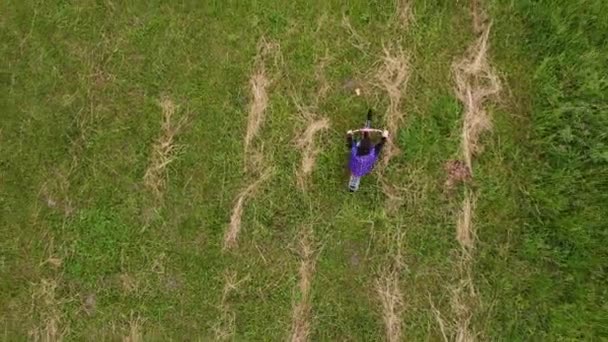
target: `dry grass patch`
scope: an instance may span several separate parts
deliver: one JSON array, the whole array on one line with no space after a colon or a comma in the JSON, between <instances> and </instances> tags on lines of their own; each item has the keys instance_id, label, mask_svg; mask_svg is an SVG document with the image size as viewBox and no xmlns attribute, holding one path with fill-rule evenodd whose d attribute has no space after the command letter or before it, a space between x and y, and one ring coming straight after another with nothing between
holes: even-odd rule
<instances>
[{"instance_id":1,"label":"dry grass patch","mask_svg":"<svg viewBox=\"0 0 608 342\"><path fill-rule=\"evenodd\" d=\"M61 280L59 276L48 278L43 278L39 282L31 284L31 306L29 314L33 319L34 323L34 327L28 331L28 335L31 340L48 342L57 341L63 341L69 332L68 324L64 321L63 308L66 303L73 300L69 298L63 298L58 294L61 284ZM41 237L49 241L45 248L47 256L46 259L40 262L40 267L49 266L53 272L59 272L62 265L63 261L56 250L53 236L45 235Z\"/></svg>"},{"instance_id":2,"label":"dry grass patch","mask_svg":"<svg viewBox=\"0 0 608 342\"><path fill-rule=\"evenodd\" d=\"M254 71L251 76L249 81L251 96L251 100L249 106L247 124L244 142L245 164L246 171L253 168L248 159L252 142L257 137L265 119L265 114L269 103L268 88L273 81L268 77L266 67L267 59L274 55L276 65L280 56L280 47L277 43L270 42L263 38L258 42L256 57L254 63Z\"/></svg>"},{"instance_id":3,"label":"dry grass patch","mask_svg":"<svg viewBox=\"0 0 608 342\"><path fill-rule=\"evenodd\" d=\"M273 173L273 169L268 167L260 176L237 195L230 219L229 225L224 235L223 244L223 249L232 249L238 246L238 236L241 230L242 217L244 208L245 201L252 196L253 196L261 184L269 179Z\"/></svg>"},{"instance_id":4,"label":"dry grass patch","mask_svg":"<svg viewBox=\"0 0 608 342\"><path fill-rule=\"evenodd\" d=\"M344 15L341 24L344 29L346 29L349 34L349 40L352 46L356 48L361 52L368 55L369 48L371 43L357 32L352 25L348 16Z\"/></svg>"},{"instance_id":5,"label":"dry grass patch","mask_svg":"<svg viewBox=\"0 0 608 342\"><path fill-rule=\"evenodd\" d=\"M475 238L474 226L472 222L472 217L474 210L474 199L472 195L468 190L463 200L461 210L459 214L457 223L456 232L456 238L461 247L469 251L473 250Z\"/></svg>"},{"instance_id":6,"label":"dry grass patch","mask_svg":"<svg viewBox=\"0 0 608 342\"><path fill-rule=\"evenodd\" d=\"M479 0L470 0L470 9L472 16L472 21L473 29L476 34L481 34L485 28L489 19L489 17L485 11L483 11L482 7Z\"/></svg>"},{"instance_id":7,"label":"dry grass patch","mask_svg":"<svg viewBox=\"0 0 608 342\"><path fill-rule=\"evenodd\" d=\"M396 0L395 7L395 15L400 27L403 28L407 28L414 20L412 5L410 0Z\"/></svg>"},{"instance_id":8,"label":"dry grass patch","mask_svg":"<svg viewBox=\"0 0 608 342\"><path fill-rule=\"evenodd\" d=\"M455 91L458 98L463 104L464 108L461 146L463 157L463 162L458 161L449 163L445 166L448 173L447 189L453 188L457 183L468 180L472 178L472 161L482 150L480 139L481 135L491 129L491 120L485 108L486 102L492 97L497 97L501 89L501 85L498 77L489 63L487 55L489 46L488 41L491 25L485 23L486 19L485 14L480 8L477 0L472 0L473 22L474 31L481 32L479 37L469 48L463 59L454 63L453 70L455 81ZM461 342L475 341L477 335L471 327L471 322L475 308L480 304L473 282L472 267L476 236L473 221L475 198L474 192L467 189L457 220L456 229L456 238L461 248L459 259L459 284L452 289L451 306L455 317L454 324L454 340Z\"/></svg>"},{"instance_id":9,"label":"dry grass patch","mask_svg":"<svg viewBox=\"0 0 608 342\"><path fill-rule=\"evenodd\" d=\"M401 341L402 331L401 318L404 302L403 295L399 287L399 277L397 272L393 271L380 276L382 277L376 281L376 291L380 299L382 306L382 312L385 329L386 337L388 341Z\"/></svg>"},{"instance_id":10,"label":"dry grass patch","mask_svg":"<svg viewBox=\"0 0 608 342\"><path fill-rule=\"evenodd\" d=\"M38 325L31 329L28 334L30 339L34 341L50 342L59 341L63 341L69 329L64 325L62 309L63 301L57 298L57 290L60 283L55 279L42 279L39 283L33 284L31 315L38 317Z\"/></svg>"},{"instance_id":11,"label":"dry grass patch","mask_svg":"<svg viewBox=\"0 0 608 342\"><path fill-rule=\"evenodd\" d=\"M305 190L306 182L314 167L316 159L316 157L320 151L315 144L314 138L317 133L323 130L326 130L330 128L329 119L325 118L316 120L311 116L306 129L300 138L296 142L297 146L302 152L302 156L300 168L296 172L296 177L297 183L300 189Z\"/></svg>"},{"instance_id":12,"label":"dry grass patch","mask_svg":"<svg viewBox=\"0 0 608 342\"><path fill-rule=\"evenodd\" d=\"M176 118L176 113L178 108L171 99L166 97L161 100L159 104L162 110L162 121L161 131L159 136L153 145L152 152L148 167L144 175L144 184L159 202L162 198L167 185L168 177L167 167L175 158L178 151L178 147L175 143L175 138L186 122L186 117Z\"/></svg>"},{"instance_id":13,"label":"dry grass patch","mask_svg":"<svg viewBox=\"0 0 608 342\"><path fill-rule=\"evenodd\" d=\"M236 271L226 271L224 274L224 286L222 291L222 295L220 303L220 313L219 320L213 328L215 339L219 341L225 341L232 340L234 336L236 327L235 324L235 315L229 304L229 298L232 293L238 291L238 286L249 279L249 275L239 280Z\"/></svg>"},{"instance_id":14,"label":"dry grass patch","mask_svg":"<svg viewBox=\"0 0 608 342\"><path fill-rule=\"evenodd\" d=\"M455 314L454 331L454 340L458 342L470 342L476 340L476 335L471 328L471 322L473 315L473 310L476 305L477 298L473 287L472 280L469 276L462 279L460 284L456 288L452 289L451 306Z\"/></svg>"},{"instance_id":15,"label":"dry grass patch","mask_svg":"<svg viewBox=\"0 0 608 342\"><path fill-rule=\"evenodd\" d=\"M330 125L329 119L324 117L320 118L315 112L318 107L320 102L326 95L330 88L324 74L324 70L331 59L326 52L326 56L322 58L315 68L315 75L318 85L316 95L313 101L314 104L310 107L305 107L301 105L297 99L293 95L293 101L300 115L307 126L303 133L296 139L296 147L302 151L302 158L300 167L296 170L296 179L298 186L301 190L305 189L308 176L312 173L319 150L316 146L314 138L318 132L329 129Z\"/></svg>"},{"instance_id":16,"label":"dry grass patch","mask_svg":"<svg viewBox=\"0 0 608 342\"><path fill-rule=\"evenodd\" d=\"M402 99L405 93L410 74L409 70L410 66L409 62L409 58L401 48L397 49L390 49L385 47L381 65L376 75L380 87L385 90L389 98L389 104L386 115L386 127L391 134L395 134L404 118L404 114L401 110ZM391 159L401 152L390 138L384 150L381 164L383 168L386 167Z\"/></svg>"},{"instance_id":17,"label":"dry grass patch","mask_svg":"<svg viewBox=\"0 0 608 342\"><path fill-rule=\"evenodd\" d=\"M479 38L470 47L465 57L453 65L453 71L456 85L455 90L457 96L464 106L464 117L462 131L462 142L463 158L468 169L472 172L472 158L481 151L480 138L481 134L491 129L491 121L484 106L489 98L498 94L501 89L500 80L487 61L488 41L491 25L488 25Z\"/></svg>"},{"instance_id":18,"label":"dry grass patch","mask_svg":"<svg viewBox=\"0 0 608 342\"><path fill-rule=\"evenodd\" d=\"M310 293L311 285L315 270L316 259L315 255L315 251L313 247L313 232L311 227L304 229L300 241L300 258L301 258L299 270L299 298L298 302L294 304L293 310L291 338L291 342L301 342L308 341L310 335L311 325L311 317L312 313Z\"/></svg>"},{"instance_id":19,"label":"dry grass patch","mask_svg":"<svg viewBox=\"0 0 608 342\"><path fill-rule=\"evenodd\" d=\"M128 326L127 335L122 338L122 342L139 342L143 341L142 326L143 328L144 321L139 315L135 316L132 312L129 319Z\"/></svg>"},{"instance_id":20,"label":"dry grass patch","mask_svg":"<svg viewBox=\"0 0 608 342\"><path fill-rule=\"evenodd\" d=\"M265 68L263 66L253 74L250 80L250 86L252 97L250 105L245 138L245 154L247 155L249 152L250 145L252 141L258 134L264 120L266 110L268 106L268 100L267 88L270 82L267 77Z\"/></svg>"},{"instance_id":21,"label":"dry grass patch","mask_svg":"<svg viewBox=\"0 0 608 342\"><path fill-rule=\"evenodd\" d=\"M76 210L69 195L69 186L70 188L69 178L76 164L73 162L71 167L68 171L56 170L48 180L44 182L39 193L40 196L48 208L54 209L59 211L66 217L72 216Z\"/></svg>"},{"instance_id":22,"label":"dry grass patch","mask_svg":"<svg viewBox=\"0 0 608 342\"><path fill-rule=\"evenodd\" d=\"M381 269L379 278L375 281L375 289L380 301L382 308L382 315L385 328L386 340L391 341L402 341L402 322L401 318L404 308L404 297L400 287L400 275L405 266L402 254L402 246L404 235L401 231L387 235L388 242L391 247L389 254L389 260Z\"/></svg>"},{"instance_id":23,"label":"dry grass patch","mask_svg":"<svg viewBox=\"0 0 608 342\"><path fill-rule=\"evenodd\" d=\"M471 325L475 308L481 304L474 285L472 275L472 257L470 253L463 248L460 252L458 268L458 275L459 279L455 285L449 287L449 297L452 314L451 319L446 319L434 305L429 296L431 310L439 327L442 336L445 341L451 340L461 342L471 342L476 340L478 335L472 328Z\"/></svg>"}]
</instances>

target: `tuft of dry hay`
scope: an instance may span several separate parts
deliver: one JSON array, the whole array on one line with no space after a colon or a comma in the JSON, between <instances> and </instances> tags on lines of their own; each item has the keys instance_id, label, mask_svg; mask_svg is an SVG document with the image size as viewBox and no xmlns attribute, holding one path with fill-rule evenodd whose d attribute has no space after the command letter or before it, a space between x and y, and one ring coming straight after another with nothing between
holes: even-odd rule
<instances>
[{"instance_id":1,"label":"tuft of dry hay","mask_svg":"<svg viewBox=\"0 0 608 342\"><path fill-rule=\"evenodd\" d=\"M382 64L376 75L381 87L386 91L389 97L389 105L386 115L386 122L388 131L395 135L402 120L404 119L404 113L400 111L403 96L406 90L408 80L410 75L409 70L409 58L401 48L395 51L384 47L384 55L382 58ZM383 153L382 167L386 167L391 159L400 153L399 149L395 145L393 141L389 139Z\"/></svg>"},{"instance_id":2,"label":"tuft of dry hay","mask_svg":"<svg viewBox=\"0 0 608 342\"><path fill-rule=\"evenodd\" d=\"M62 302L58 300L56 292L58 287L58 282L54 279L43 279L38 283L33 285L32 300L32 313L39 316L39 325L30 330L28 334L31 340L47 342L62 341L67 333L67 328L62 328L62 315L61 310Z\"/></svg>"},{"instance_id":3,"label":"tuft of dry hay","mask_svg":"<svg viewBox=\"0 0 608 342\"><path fill-rule=\"evenodd\" d=\"M222 291L222 295L220 303L220 315L218 323L213 328L216 341L225 341L232 340L235 332L235 314L231 309L228 301L231 294L238 290L238 286L243 282L249 280L249 275L238 281L238 276L236 271L226 271L224 274L224 286Z\"/></svg>"},{"instance_id":4,"label":"tuft of dry hay","mask_svg":"<svg viewBox=\"0 0 608 342\"><path fill-rule=\"evenodd\" d=\"M307 179L314 167L316 158L320 150L315 147L314 137L320 131L329 129L330 123L328 118L319 118L315 111L322 99L330 88L328 84L323 71L330 59L326 51L326 56L322 58L320 62L316 65L315 74L318 84L318 88L314 103L311 107L306 107L300 104L294 95L293 101L299 113L305 122L307 126L305 130L296 141L296 145L302 152L302 158L300 167L296 172L296 179L298 186L301 190L305 189Z\"/></svg>"},{"instance_id":5,"label":"tuft of dry hay","mask_svg":"<svg viewBox=\"0 0 608 342\"><path fill-rule=\"evenodd\" d=\"M489 18L487 14L483 10L480 5L479 0L471 0L470 4L472 17L472 21L473 29L476 34L481 34L483 31Z\"/></svg>"},{"instance_id":6,"label":"tuft of dry hay","mask_svg":"<svg viewBox=\"0 0 608 342\"><path fill-rule=\"evenodd\" d=\"M456 238L462 249L460 252L458 270L460 279L459 284L452 289L451 306L455 316L454 328L456 341L467 342L475 340L475 335L471 328L471 321L475 307L480 304L473 281L472 269L473 263L473 251L475 242L475 238L474 226L472 222L472 217L474 210L474 198L470 191L466 191L462 206L457 222L457 234Z\"/></svg>"},{"instance_id":7,"label":"tuft of dry hay","mask_svg":"<svg viewBox=\"0 0 608 342\"><path fill-rule=\"evenodd\" d=\"M401 316L404 309L404 297L399 285L400 273L405 267L402 255L402 242L405 235L400 231L395 234L389 234L387 237L391 246L391 250L389 254L390 260L383 268L380 273L380 277L376 280L375 289L382 306L382 314L385 327L386 337L388 341L402 341L402 331Z\"/></svg>"},{"instance_id":8,"label":"tuft of dry hay","mask_svg":"<svg viewBox=\"0 0 608 342\"><path fill-rule=\"evenodd\" d=\"M455 320L454 324L455 332L454 340L458 342L470 342L475 341L475 335L471 329L471 321L473 314L473 305L472 301L476 300L475 296L465 293L468 287L472 286L472 280L469 278L468 280L464 280L458 287L452 289L451 304L452 309L455 315Z\"/></svg>"},{"instance_id":9,"label":"tuft of dry hay","mask_svg":"<svg viewBox=\"0 0 608 342\"><path fill-rule=\"evenodd\" d=\"M128 324L129 328L128 329L128 334L122 338L122 342L139 342L143 341L142 328L144 321L140 316L135 316L132 312Z\"/></svg>"},{"instance_id":10,"label":"tuft of dry hay","mask_svg":"<svg viewBox=\"0 0 608 342\"><path fill-rule=\"evenodd\" d=\"M310 227L304 230L300 239L300 252L301 260L299 270L299 300L293 307L292 319L291 342L301 342L308 341L310 334L311 322L311 303L310 292L313 275L314 275L316 259L314 256L314 250L312 245L313 235L312 228Z\"/></svg>"},{"instance_id":11,"label":"tuft of dry hay","mask_svg":"<svg viewBox=\"0 0 608 342\"><path fill-rule=\"evenodd\" d=\"M491 129L491 121L484 107L485 103L489 97L497 95L501 89L501 85L498 77L489 64L487 59L488 41L491 25L488 25L482 34L475 43L470 46L466 56L460 61L456 62L453 66L453 71L456 85L455 90L457 96L464 106L464 117L462 131L462 147L464 160L468 169L472 171L472 158L482 149L479 142L481 134Z\"/></svg>"},{"instance_id":12,"label":"tuft of dry hay","mask_svg":"<svg viewBox=\"0 0 608 342\"><path fill-rule=\"evenodd\" d=\"M402 28L407 28L414 19L411 2L408 0L395 0L395 11L396 17L399 23Z\"/></svg>"},{"instance_id":13,"label":"tuft of dry hay","mask_svg":"<svg viewBox=\"0 0 608 342\"><path fill-rule=\"evenodd\" d=\"M444 342L449 342L446 331L447 324L443 317L442 317L441 313L435 306L431 298L430 293L429 296L429 301L433 315L435 318L440 328L440 331L443 338Z\"/></svg>"},{"instance_id":14,"label":"tuft of dry hay","mask_svg":"<svg viewBox=\"0 0 608 342\"><path fill-rule=\"evenodd\" d=\"M472 176L472 160L481 150L480 138L481 134L491 129L491 122L484 105L491 96L497 96L501 89L499 78L489 64L487 56L488 46L488 39L491 27L490 23L483 29L476 30L486 24L477 0L472 0L471 5L473 9L473 26L476 31L482 32L478 39L470 46L464 58L453 65L453 70L455 81L455 93L464 106L464 114L461 146L464 162L454 163L445 167L453 169L446 185L451 187L458 181L469 180ZM458 216L456 228L456 238L461 248L459 260L459 272L460 280L458 285L452 289L451 306L455 316L454 327L454 340L460 342L467 342L476 340L476 335L470 326L475 306L480 304L474 287L472 274L473 254L476 239L473 221L475 201L474 192L467 190Z\"/></svg>"},{"instance_id":15,"label":"tuft of dry hay","mask_svg":"<svg viewBox=\"0 0 608 342\"><path fill-rule=\"evenodd\" d=\"M475 236L474 227L472 223L472 217L474 208L474 200L469 192L467 192L463 200L461 210L458 217L456 233L456 238L460 245L462 247L469 251L474 247Z\"/></svg>"},{"instance_id":16,"label":"tuft of dry hay","mask_svg":"<svg viewBox=\"0 0 608 342\"><path fill-rule=\"evenodd\" d=\"M127 273L123 273L119 275L119 279L121 287L123 291L124 292L128 294L136 292L139 288L140 287L139 283L139 279Z\"/></svg>"},{"instance_id":17,"label":"tuft of dry hay","mask_svg":"<svg viewBox=\"0 0 608 342\"><path fill-rule=\"evenodd\" d=\"M168 176L167 171L167 167L174 159L179 149L175 143L175 138L186 122L186 117L176 120L175 115L178 108L171 99L166 97L161 100L159 104L162 110L163 121L160 135L152 146L152 155L147 169L144 175L144 184L152 193L157 200L161 199L165 190Z\"/></svg>"},{"instance_id":18,"label":"tuft of dry hay","mask_svg":"<svg viewBox=\"0 0 608 342\"><path fill-rule=\"evenodd\" d=\"M224 235L223 244L223 249L231 249L237 247L238 238L241 228L241 220L244 208L245 201L255 193L259 186L270 178L273 173L272 168L268 168L262 172L260 176L237 195L230 219L229 225Z\"/></svg>"},{"instance_id":19,"label":"tuft of dry hay","mask_svg":"<svg viewBox=\"0 0 608 342\"><path fill-rule=\"evenodd\" d=\"M276 64L278 63L277 58L281 58L278 52L280 48L278 44L268 41L262 37L258 43L257 48L257 52L254 64L254 71L249 81L251 94L251 100L249 106L247 125L244 141L245 159L245 169L251 169L252 165L248 162L248 158L250 147L253 141L257 136L264 121L266 110L269 102L268 91L271 81L268 77L265 64L270 56L274 55Z\"/></svg>"},{"instance_id":20,"label":"tuft of dry hay","mask_svg":"<svg viewBox=\"0 0 608 342\"><path fill-rule=\"evenodd\" d=\"M298 148L302 150L302 156L301 165L296 174L297 183L301 190L305 188L306 180L312 171L315 164L316 158L319 152L319 149L315 147L314 136L322 130L330 129L329 120L330 119L324 118L310 122L302 136L297 142Z\"/></svg>"},{"instance_id":21,"label":"tuft of dry hay","mask_svg":"<svg viewBox=\"0 0 608 342\"><path fill-rule=\"evenodd\" d=\"M344 15L342 19L342 27L346 29L350 35L349 39L352 46L358 49L361 53L367 54L367 52L371 43L357 32L353 27L350 22L349 16Z\"/></svg>"},{"instance_id":22,"label":"tuft of dry hay","mask_svg":"<svg viewBox=\"0 0 608 342\"><path fill-rule=\"evenodd\" d=\"M376 291L380 299L382 306L383 321L384 321L386 336L388 341L401 341L402 328L401 323L401 315L404 303L403 295L399 287L399 274L395 270L384 274L376 282Z\"/></svg>"},{"instance_id":23,"label":"tuft of dry hay","mask_svg":"<svg viewBox=\"0 0 608 342\"><path fill-rule=\"evenodd\" d=\"M248 154L251 142L258 133L261 126L264 120L264 115L268 105L268 99L267 88L269 84L269 81L266 75L265 67L261 66L251 77L250 82L250 86L252 97L249 110L245 140L245 154Z\"/></svg>"}]
</instances>

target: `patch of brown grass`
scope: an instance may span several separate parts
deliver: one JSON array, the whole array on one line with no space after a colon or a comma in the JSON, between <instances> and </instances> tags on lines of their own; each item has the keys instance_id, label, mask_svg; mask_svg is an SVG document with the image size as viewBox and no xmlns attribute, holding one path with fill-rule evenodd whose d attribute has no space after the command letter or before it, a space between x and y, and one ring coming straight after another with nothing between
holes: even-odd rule
<instances>
[{"instance_id":1,"label":"patch of brown grass","mask_svg":"<svg viewBox=\"0 0 608 342\"><path fill-rule=\"evenodd\" d=\"M46 254L48 255L47 259L40 263L40 266L48 265L55 271L59 270L63 263L63 259L60 257L55 249L54 238L51 234L45 235L42 237L48 241L46 248Z\"/></svg>"},{"instance_id":2,"label":"patch of brown grass","mask_svg":"<svg viewBox=\"0 0 608 342\"><path fill-rule=\"evenodd\" d=\"M119 277L120 285L123 291L124 292L128 294L137 292L140 286L139 285L139 279L127 273L123 273L119 275Z\"/></svg>"},{"instance_id":3,"label":"patch of brown grass","mask_svg":"<svg viewBox=\"0 0 608 342\"><path fill-rule=\"evenodd\" d=\"M446 322L441 313L436 307L435 307L429 293L429 301L431 308L431 310L439 326L442 337L444 341L444 342L448 342L447 331L448 324Z\"/></svg>"},{"instance_id":4,"label":"patch of brown grass","mask_svg":"<svg viewBox=\"0 0 608 342\"><path fill-rule=\"evenodd\" d=\"M220 303L220 315L218 323L213 328L216 341L227 341L233 339L236 327L235 324L235 315L230 307L229 298L232 293L238 290L238 286L243 282L249 280L248 276L240 280L239 281L236 271L226 271L224 274L224 286L222 291L222 295Z\"/></svg>"},{"instance_id":5,"label":"patch of brown grass","mask_svg":"<svg viewBox=\"0 0 608 342\"><path fill-rule=\"evenodd\" d=\"M458 263L459 281L458 285L452 288L451 306L455 316L454 328L456 341L465 342L474 341L476 334L472 331L471 324L471 320L475 309L480 303L473 282L473 253L476 239L473 222L473 217L475 202L474 196L470 191L466 191L461 210L458 217L456 233L457 240L462 249L459 254Z\"/></svg>"},{"instance_id":6,"label":"patch of brown grass","mask_svg":"<svg viewBox=\"0 0 608 342\"><path fill-rule=\"evenodd\" d=\"M175 138L186 122L186 118L177 119L175 116L178 108L171 99L166 97L161 100L159 104L162 110L162 116L163 120L160 134L152 148L152 155L143 178L144 184L154 196L156 200L161 200L166 187L168 176L167 167L174 159L178 151L178 147L175 143Z\"/></svg>"},{"instance_id":7,"label":"patch of brown grass","mask_svg":"<svg viewBox=\"0 0 608 342\"><path fill-rule=\"evenodd\" d=\"M371 43L357 32L351 24L348 16L344 15L341 23L343 28L346 29L349 34L349 40L352 46L356 48L361 52L368 55L369 46L370 48Z\"/></svg>"},{"instance_id":8,"label":"patch of brown grass","mask_svg":"<svg viewBox=\"0 0 608 342\"><path fill-rule=\"evenodd\" d=\"M39 325L29 331L28 335L31 340L36 341L48 342L63 341L65 335L67 334L68 330L63 323L63 315L61 311L63 304L57 297L57 289L60 283L55 279L42 279L40 282L33 285L32 298L32 314L39 317Z\"/></svg>"},{"instance_id":9,"label":"patch of brown grass","mask_svg":"<svg viewBox=\"0 0 608 342\"><path fill-rule=\"evenodd\" d=\"M474 200L471 193L467 191L463 200L461 210L458 217L456 233L456 238L460 245L462 247L470 251L474 246L475 237L474 226L472 222L472 217L474 210Z\"/></svg>"},{"instance_id":10,"label":"patch of brown grass","mask_svg":"<svg viewBox=\"0 0 608 342\"><path fill-rule=\"evenodd\" d=\"M481 34L486 26L489 19L487 13L483 10L481 4L480 6L479 0L470 0L470 9L472 16L472 21L473 29L476 34Z\"/></svg>"},{"instance_id":11,"label":"patch of brown grass","mask_svg":"<svg viewBox=\"0 0 608 342\"><path fill-rule=\"evenodd\" d=\"M376 283L376 291L380 299L382 306L382 310L386 336L388 341L401 341L402 330L401 321L401 315L404 302L403 295L399 287L399 278L397 272L392 272L382 276Z\"/></svg>"},{"instance_id":12,"label":"patch of brown grass","mask_svg":"<svg viewBox=\"0 0 608 342\"><path fill-rule=\"evenodd\" d=\"M55 209L62 213L66 217L70 217L75 212L75 208L69 194L69 186L70 188L69 178L75 166L74 162L68 171L56 169L45 183L44 181L39 194L42 199L48 208Z\"/></svg>"},{"instance_id":13,"label":"patch of brown grass","mask_svg":"<svg viewBox=\"0 0 608 342\"><path fill-rule=\"evenodd\" d=\"M407 28L414 19L411 1L409 0L395 0L395 14L401 28Z\"/></svg>"},{"instance_id":14,"label":"patch of brown grass","mask_svg":"<svg viewBox=\"0 0 608 342\"><path fill-rule=\"evenodd\" d=\"M62 341L68 333L69 329L67 324L63 319L63 308L65 303L72 299L62 297L58 294L61 283L61 279L58 276L50 278L43 278L37 283L31 284L31 303L30 316L34 318L35 326L27 333L32 341ZM41 238L49 241L45 248L46 259L40 262L39 266L49 266L52 271L59 271L62 265L63 261L55 247L53 235L45 234Z\"/></svg>"},{"instance_id":15,"label":"patch of brown grass","mask_svg":"<svg viewBox=\"0 0 608 342\"><path fill-rule=\"evenodd\" d=\"M453 163L447 166L450 175L446 187L453 186L459 181L469 180L472 176L472 160L481 150L480 136L491 129L491 120L485 108L486 102L492 97L497 97L501 89L501 85L498 77L488 62L488 41L491 25L485 25L484 13L479 9L479 4L477 0L472 0L471 4L473 13L473 25L476 32L481 32L480 36L469 48L464 58L453 65L453 71L456 85L455 90L457 96L464 106L464 114L461 146L464 162ZM457 219L456 232L456 238L461 248L459 260L459 284L452 289L451 304L452 310L455 316L454 329L454 341L463 342L474 341L477 336L471 326L471 322L475 308L480 303L474 287L472 274L473 254L476 239L473 218L475 199L474 192L467 190Z\"/></svg>"},{"instance_id":16,"label":"patch of brown grass","mask_svg":"<svg viewBox=\"0 0 608 342\"><path fill-rule=\"evenodd\" d=\"M313 232L311 226L303 230L300 240L300 254L301 260L299 270L299 298L298 302L294 304L292 317L291 342L301 342L308 341L310 334L312 309L310 295L311 284L314 275L316 259L314 255L313 242Z\"/></svg>"},{"instance_id":17,"label":"patch of brown grass","mask_svg":"<svg viewBox=\"0 0 608 342\"><path fill-rule=\"evenodd\" d=\"M254 70L249 81L251 96L251 100L249 106L248 116L246 132L244 140L245 162L245 166L246 170L250 170L253 166L248 161L249 152L252 143L259 133L259 131L263 124L267 107L269 102L268 92L268 88L272 82L267 73L266 64L268 58L274 55L276 65L278 62L277 58L280 58L279 45L268 41L262 37L258 43L257 48L257 52L254 63Z\"/></svg>"},{"instance_id":18,"label":"patch of brown grass","mask_svg":"<svg viewBox=\"0 0 608 342\"><path fill-rule=\"evenodd\" d=\"M268 100L267 88L270 82L267 77L265 68L263 66L251 76L250 82L250 86L252 97L249 110L245 140L245 154L248 154L249 148L252 141L257 135L264 120L265 114L268 104L269 98Z\"/></svg>"},{"instance_id":19,"label":"patch of brown grass","mask_svg":"<svg viewBox=\"0 0 608 342\"><path fill-rule=\"evenodd\" d=\"M429 297L432 312L439 326L442 337L446 341L451 340L461 342L471 342L476 340L478 335L472 328L472 321L475 310L481 303L473 283L472 270L471 254L464 249L460 251L461 255L457 269L459 279L455 285L449 287L450 295L449 299L452 312L451 319L446 319L434 305L432 301Z\"/></svg>"},{"instance_id":20,"label":"patch of brown grass","mask_svg":"<svg viewBox=\"0 0 608 342\"><path fill-rule=\"evenodd\" d=\"M491 25L488 25L479 38L470 47L465 57L453 65L453 71L456 85L455 90L457 96L464 106L464 117L462 131L462 142L463 158L468 169L472 172L472 158L481 151L480 138L481 134L491 129L491 121L484 106L488 99L492 96L496 96L501 89L500 80L487 61L488 41Z\"/></svg>"},{"instance_id":21,"label":"patch of brown grass","mask_svg":"<svg viewBox=\"0 0 608 342\"><path fill-rule=\"evenodd\" d=\"M139 315L135 316L132 312L128 324L128 331L127 335L122 338L122 342L139 342L143 341L142 328L144 321Z\"/></svg>"},{"instance_id":22,"label":"patch of brown grass","mask_svg":"<svg viewBox=\"0 0 608 342\"><path fill-rule=\"evenodd\" d=\"M238 236L241 230L241 221L243 213L245 201L252 196L253 196L261 184L269 179L273 173L272 167L264 170L261 174L255 181L251 183L237 195L230 219L229 225L224 235L223 244L223 249L231 249L236 247L238 243Z\"/></svg>"},{"instance_id":23,"label":"patch of brown grass","mask_svg":"<svg viewBox=\"0 0 608 342\"><path fill-rule=\"evenodd\" d=\"M316 96L313 101L314 104L310 107L302 106L294 95L293 101L300 115L307 126L305 130L296 140L296 145L302 152L302 158L300 167L296 172L296 179L298 186L301 190L305 189L307 179L314 167L317 156L319 152L315 145L314 137L320 131L329 129L330 123L329 118L319 118L315 112L319 105L319 102L323 99L330 88L324 74L324 70L330 59L327 53L315 67L315 77L318 83Z\"/></svg>"},{"instance_id":24,"label":"patch of brown grass","mask_svg":"<svg viewBox=\"0 0 608 342\"><path fill-rule=\"evenodd\" d=\"M454 330L454 340L458 342L470 342L476 340L476 336L471 327L471 322L473 314L473 309L475 305L476 298L472 284L472 279L468 277L462 280L460 285L453 289L452 288L451 305L455 315Z\"/></svg>"},{"instance_id":25,"label":"patch of brown grass","mask_svg":"<svg viewBox=\"0 0 608 342\"><path fill-rule=\"evenodd\" d=\"M410 66L409 62L409 58L401 48L397 49L390 49L385 47L381 65L375 77L379 82L380 87L385 90L389 98L389 104L386 115L386 128L391 134L395 134L404 118L404 114L401 110L402 98L405 93L410 74L409 71ZM390 138L383 152L382 167L386 167L391 159L400 153L398 148Z\"/></svg>"},{"instance_id":26,"label":"patch of brown grass","mask_svg":"<svg viewBox=\"0 0 608 342\"><path fill-rule=\"evenodd\" d=\"M388 242L391 247L389 254L389 261L385 264L380 273L380 277L376 280L375 289L382 306L382 314L385 327L385 333L388 341L402 341L402 331L401 316L404 309L404 297L400 287L400 273L405 267L402 255L402 243L404 236L400 231L395 234L388 234Z\"/></svg>"},{"instance_id":27,"label":"patch of brown grass","mask_svg":"<svg viewBox=\"0 0 608 342\"><path fill-rule=\"evenodd\" d=\"M297 183L300 189L305 189L306 181L313 169L319 150L315 145L314 136L319 132L330 128L329 119L325 118L309 122L308 126L301 137L297 142L297 146L302 152L302 156L300 168L297 170L296 175Z\"/></svg>"}]
</instances>

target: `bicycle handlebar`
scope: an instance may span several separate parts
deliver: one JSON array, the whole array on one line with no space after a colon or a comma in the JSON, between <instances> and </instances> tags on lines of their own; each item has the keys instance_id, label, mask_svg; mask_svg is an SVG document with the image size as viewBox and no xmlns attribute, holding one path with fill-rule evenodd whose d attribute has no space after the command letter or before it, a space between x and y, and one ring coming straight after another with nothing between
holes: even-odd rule
<instances>
[{"instance_id":1,"label":"bicycle handlebar","mask_svg":"<svg viewBox=\"0 0 608 342\"><path fill-rule=\"evenodd\" d=\"M380 129L368 128L363 128L361 129L353 130L352 132L353 134L361 132L376 132L381 133L384 131Z\"/></svg>"}]
</instances>

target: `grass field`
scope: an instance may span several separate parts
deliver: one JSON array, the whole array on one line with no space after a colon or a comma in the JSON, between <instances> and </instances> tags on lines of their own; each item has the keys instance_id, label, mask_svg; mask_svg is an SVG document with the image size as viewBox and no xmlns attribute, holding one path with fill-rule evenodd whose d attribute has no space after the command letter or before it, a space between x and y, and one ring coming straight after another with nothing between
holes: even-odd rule
<instances>
[{"instance_id":1,"label":"grass field","mask_svg":"<svg viewBox=\"0 0 608 342\"><path fill-rule=\"evenodd\" d=\"M113 340L359 341L442 340L601 340L608 337L608 223L608 4L601 0L350 1L348 5L335 1L6 1L0 3L0 335L6 341ZM374 108L376 124L390 129L391 140L376 171L363 179L360 191L349 194L344 131L361 126L368 108Z\"/></svg>"}]
</instances>

